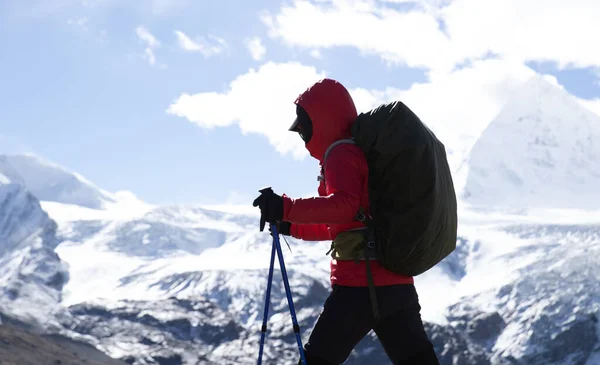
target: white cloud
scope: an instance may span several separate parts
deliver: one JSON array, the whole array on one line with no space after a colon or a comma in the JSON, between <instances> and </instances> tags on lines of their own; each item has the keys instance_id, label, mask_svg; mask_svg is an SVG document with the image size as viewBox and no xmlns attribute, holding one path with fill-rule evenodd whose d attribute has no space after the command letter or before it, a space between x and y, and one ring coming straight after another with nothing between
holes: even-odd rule
<instances>
[{"instance_id":1,"label":"white cloud","mask_svg":"<svg viewBox=\"0 0 600 365\"><path fill-rule=\"evenodd\" d=\"M457 0L451 3L447 0L415 0L404 12L397 9L410 1L388 0L396 7L387 7L372 0L319 0L314 2L294 1L292 6L283 6L277 14L263 13L262 20L269 29L269 35L290 45L305 47L314 58L321 57L320 50L331 47L346 46L356 47L363 52L377 54L387 61L428 68L428 80L403 90L390 85L386 88L376 89L355 88L350 90L359 111L366 111L384 102L402 100L444 141L450 155L450 163L456 169L484 129L511 97L516 89L537 73L523 63L528 60L554 60L560 65L600 65L600 49L592 44L600 44L600 33L583 30L595 29L589 13L600 18L599 6L580 0L565 4L555 0L545 2L543 8L531 0ZM183 94L169 107L168 112L187 119L203 128L212 128L237 124L244 133L256 133L265 135L278 152L300 158L308 156L301 141L286 130L294 116L293 99L316 80L326 76L326 72L298 63L269 63L238 77L222 92L204 92L193 95ZM600 115L600 99L579 101ZM554 77L546 75L554 84L558 84ZM566 17L560 21L560 12ZM575 24L579 20L586 25Z\"/></svg>"},{"instance_id":2,"label":"white cloud","mask_svg":"<svg viewBox=\"0 0 600 365\"><path fill-rule=\"evenodd\" d=\"M432 67L450 69L456 60L456 56L451 56L452 52L447 38L439 29L438 23L434 16L423 11L402 12L383 8L372 1L359 0L355 1L338 0L331 2L323 2L295 1L293 6L284 6L276 16L266 13L262 15L263 22L269 29L269 36L283 40L286 44L312 48L328 48L342 46L353 46L366 53L377 54L388 61L406 64L411 67Z\"/></svg>"},{"instance_id":3,"label":"white cloud","mask_svg":"<svg viewBox=\"0 0 600 365\"><path fill-rule=\"evenodd\" d=\"M188 52L198 52L202 53L205 57L209 57L221 54L225 52L228 48L227 42L223 39L219 37L213 35L209 35L209 37L213 42L209 41L204 38L200 37L196 40L193 40L184 33L180 31L176 30L175 33L177 37L179 46L184 50Z\"/></svg>"},{"instance_id":4,"label":"white cloud","mask_svg":"<svg viewBox=\"0 0 600 365\"><path fill-rule=\"evenodd\" d=\"M359 111L367 111L383 102L401 100L420 116L447 145L453 165L457 166L482 131L498 112L519 85L536 73L522 64L504 60L477 61L470 66L446 75L439 75L429 82L413 84L409 89L404 90L392 87L380 90L357 88L349 90ZM323 72L298 63L269 63L236 78L225 92L206 92L193 95L183 94L169 107L168 112L187 119L203 128L213 128L239 124L243 133L257 133L265 135L276 150L283 154L291 153L296 159L308 156L301 141L287 130L295 115L295 109L292 104L296 97L315 81L327 75Z\"/></svg>"},{"instance_id":5,"label":"white cloud","mask_svg":"<svg viewBox=\"0 0 600 365\"><path fill-rule=\"evenodd\" d=\"M138 26L136 29L136 33L141 41L147 46L144 50L144 58L148 61L150 65L156 65L156 59L154 51L155 49L160 48L161 44L156 38L156 37L149 32L146 28L142 26ZM164 65L158 65L161 67L167 67Z\"/></svg>"},{"instance_id":6,"label":"white cloud","mask_svg":"<svg viewBox=\"0 0 600 365\"><path fill-rule=\"evenodd\" d=\"M345 0L315 1L295 0L292 5L285 5L275 14L266 13L262 15L263 22L269 29L270 36L282 40L287 44L309 48L327 48L341 46L352 46L366 53L377 54L385 60L414 67L423 67L440 72L449 72L453 66L470 59L479 59L491 54L498 54L516 61L541 60L556 61L560 67L570 66L583 67L600 65L600 48L594 45L600 44L600 32L595 31L600 14L600 2L585 0L560 1L556 0L543 1L543 5L537 0L458 0L451 2L440 0L421 0L413 2L416 6L404 11L391 4L369 0Z\"/></svg>"},{"instance_id":7,"label":"white cloud","mask_svg":"<svg viewBox=\"0 0 600 365\"><path fill-rule=\"evenodd\" d=\"M136 29L136 33L140 39L146 43L149 48L155 48L160 47L160 43L146 28L142 26L138 26Z\"/></svg>"},{"instance_id":8,"label":"white cloud","mask_svg":"<svg viewBox=\"0 0 600 365\"><path fill-rule=\"evenodd\" d=\"M313 67L305 66L298 63L284 63L280 64L268 62L257 70L251 69L245 74L239 76L230 83L228 90L220 93L216 92L206 92L193 95L183 94L168 107L168 113L183 117L203 128L223 127L238 124L243 133L258 133L266 136L271 144L282 154L291 154L296 158L304 158L307 154L301 140L287 129L295 117L295 108L293 102L300 93L317 80L325 76L324 72L319 72Z\"/></svg>"},{"instance_id":9,"label":"white cloud","mask_svg":"<svg viewBox=\"0 0 600 365\"><path fill-rule=\"evenodd\" d=\"M177 35L179 46L183 49L187 51L194 52L200 51L203 49L202 45L198 44L191 40L187 35L180 31L175 31L176 36Z\"/></svg>"},{"instance_id":10,"label":"white cloud","mask_svg":"<svg viewBox=\"0 0 600 365\"><path fill-rule=\"evenodd\" d=\"M430 81L413 84L408 90L391 87L379 90L356 88L349 90L360 113L365 112L384 102L400 100L410 107L434 132L445 143L453 170L457 169L483 131L520 86L537 73L519 62L496 59L476 61L470 66L445 75L438 75ZM251 68L248 73L239 76L230 83L228 90L221 92L205 92L192 95L183 94L169 106L168 113L185 118L203 128L223 127L237 124L243 133L257 133L266 136L271 144L282 154L291 154L294 158L301 159L308 156L303 144L297 136L287 130L295 115L294 99L316 80L327 76L325 72L297 63L278 63L268 62L256 70ZM583 104L600 115L600 100L580 100ZM551 82L559 86L556 79L549 75L543 75Z\"/></svg>"},{"instance_id":11,"label":"white cloud","mask_svg":"<svg viewBox=\"0 0 600 365\"><path fill-rule=\"evenodd\" d=\"M156 63L156 59L154 54L151 48L146 48L144 54L145 52L145 57L151 65L155 65Z\"/></svg>"},{"instance_id":12,"label":"white cloud","mask_svg":"<svg viewBox=\"0 0 600 365\"><path fill-rule=\"evenodd\" d=\"M257 37L253 37L246 40L245 44L251 55L254 60L258 61L263 59L266 53L266 49L262 42L261 38Z\"/></svg>"},{"instance_id":13,"label":"white cloud","mask_svg":"<svg viewBox=\"0 0 600 365\"><path fill-rule=\"evenodd\" d=\"M577 66L587 66L600 65L600 48L591 46L600 43L600 32L593 31L597 26L597 20L600 16L600 3L587 0L573 0L569 1L549 0L542 3L536 0L458 0L443 10L444 19L454 47L459 47L466 56L480 55L490 52L511 56L523 61L528 60L556 60L560 66L572 65Z\"/></svg>"}]
</instances>

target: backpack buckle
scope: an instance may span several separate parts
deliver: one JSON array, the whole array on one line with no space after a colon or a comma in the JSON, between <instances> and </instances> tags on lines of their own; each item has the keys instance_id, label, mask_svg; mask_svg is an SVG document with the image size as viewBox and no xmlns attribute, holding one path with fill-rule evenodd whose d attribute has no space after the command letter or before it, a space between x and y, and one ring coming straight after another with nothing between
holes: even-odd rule
<instances>
[{"instance_id":1,"label":"backpack buckle","mask_svg":"<svg viewBox=\"0 0 600 365\"><path fill-rule=\"evenodd\" d=\"M362 212L358 212L356 216L356 219L361 222L365 222L366 220L366 215Z\"/></svg>"}]
</instances>

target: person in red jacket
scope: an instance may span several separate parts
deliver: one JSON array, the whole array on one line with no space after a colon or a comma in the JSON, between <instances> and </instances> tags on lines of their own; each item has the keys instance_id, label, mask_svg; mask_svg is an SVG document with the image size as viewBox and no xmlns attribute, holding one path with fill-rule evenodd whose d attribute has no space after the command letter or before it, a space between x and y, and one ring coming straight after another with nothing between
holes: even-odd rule
<instances>
[{"instance_id":1,"label":"person in red jacket","mask_svg":"<svg viewBox=\"0 0 600 365\"><path fill-rule=\"evenodd\" d=\"M393 364L439 364L432 345L424 329L420 314L420 307L413 278L396 274L387 270L376 261L370 261L373 282L375 287L376 303L371 303L364 257L365 225L355 218L360 209L368 215L368 165L364 154L360 148L353 144L340 144L330 148L335 141L351 138L351 126L357 116L357 110L350 94L342 84L332 79L325 78L317 82L300 95L295 101L297 118L288 130L299 133L310 155L319 161L321 170L317 197L293 199L284 194L262 193L252 204L260 208L262 221L278 225L279 233L308 241L332 240L332 259L330 264L332 292L324 304L324 308L305 346L305 354L308 365L331 365L344 363L356 345L369 331L374 330ZM379 321L373 314L372 305L376 305L379 313Z\"/></svg>"}]
</instances>

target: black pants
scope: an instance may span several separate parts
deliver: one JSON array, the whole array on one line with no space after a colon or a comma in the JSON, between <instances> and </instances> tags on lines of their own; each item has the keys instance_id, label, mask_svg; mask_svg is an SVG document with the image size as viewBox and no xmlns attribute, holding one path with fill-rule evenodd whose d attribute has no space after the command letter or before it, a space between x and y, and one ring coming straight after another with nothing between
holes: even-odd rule
<instances>
[{"instance_id":1,"label":"black pants","mask_svg":"<svg viewBox=\"0 0 600 365\"><path fill-rule=\"evenodd\" d=\"M440 365L432 345L424 329L420 314L420 307L416 290L414 285L401 285L377 287L376 291L380 317L379 322L375 324L368 287L345 287L336 285L325 303L324 308L305 346L307 365L341 365L348 357L353 349L370 330L374 330L392 363L406 365Z\"/></svg>"}]
</instances>

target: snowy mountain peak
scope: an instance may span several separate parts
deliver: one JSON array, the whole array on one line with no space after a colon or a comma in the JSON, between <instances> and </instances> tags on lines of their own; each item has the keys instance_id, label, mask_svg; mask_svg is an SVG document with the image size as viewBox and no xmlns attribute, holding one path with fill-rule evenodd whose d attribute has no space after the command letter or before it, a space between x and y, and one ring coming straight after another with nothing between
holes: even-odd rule
<instances>
[{"instance_id":1,"label":"snowy mountain peak","mask_svg":"<svg viewBox=\"0 0 600 365\"><path fill-rule=\"evenodd\" d=\"M469 170L465 187L462 194L465 201L475 205L522 207L546 207L597 208L600 199L600 117L585 108L573 97L560 87L541 77L533 77L521 87L484 131L470 153L469 160Z\"/></svg>"},{"instance_id":2,"label":"snowy mountain peak","mask_svg":"<svg viewBox=\"0 0 600 365\"><path fill-rule=\"evenodd\" d=\"M4 180L23 185L41 201L50 201L81 206L94 209L103 209L108 204L117 202L119 197L101 189L80 175L69 171L62 167L31 154L22 155L0 155L0 183Z\"/></svg>"}]
</instances>

